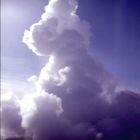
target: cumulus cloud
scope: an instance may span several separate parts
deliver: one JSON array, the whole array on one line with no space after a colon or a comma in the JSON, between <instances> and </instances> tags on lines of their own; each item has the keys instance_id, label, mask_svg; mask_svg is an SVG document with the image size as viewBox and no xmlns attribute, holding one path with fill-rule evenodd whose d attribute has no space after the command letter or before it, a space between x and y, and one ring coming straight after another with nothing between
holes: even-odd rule
<instances>
[{"instance_id":1,"label":"cumulus cloud","mask_svg":"<svg viewBox=\"0 0 140 140\"><path fill-rule=\"evenodd\" d=\"M86 21L82 21L76 13L78 6L77 0L50 0L48 5L45 7L45 11L38 22L32 25L29 30L26 30L24 34L23 41L35 54L50 57L47 63L41 70L39 76L32 76L27 80L32 83L36 90L37 91L28 93L18 100L19 109L16 114L20 114L21 119L20 126L25 129L26 133L32 132L32 135L35 140L59 140L57 139L72 140L78 139L83 140L108 140L123 139L127 140L127 137L138 138L138 133L140 126L138 117L140 117L140 113L138 110L140 100L134 99L128 92L120 93L116 89L118 88L113 78L105 69L103 65L99 62L89 53L91 32L90 30L90 26ZM129 117L127 121L123 121L124 117L131 115L132 111L137 117ZM127 100L129 100L129 104L127 104ZM125 129L129 126L129 130ZM129 110L131 105L131 111ZM129 135L128 132L132 132ZM135 104L133 103L137 100Z\"/></svg>"},{"instance_id":2,"label":"cumulus cloud","mask_svg":"<svg viewBox=\"0 0 140 140\"><path fill-rule=\"evenodd\" d=\"M38 95L39 94L31 95L32 94L24 96L22 100L19 103L21 108L20 109L20 113L22 117L22 126L27 129L30 124L30 122L33 116L35 116L36 112L40 111L41 115L43 113L47 115L48 114L59 115L63 110L61 106L61 99L52 94L48 94L48 93L42 91L42 92L38 93L40 94Z\"/></svg>"},{"instance_id":3,"label":"cumulus cloud","mask_svg":"<svg viewBox=\"0 0 140 140\"><path fill-rule=\"evenodd\" d=\"M2 94L1 97L1 136L4 137L11 137L15 136L15 137L19 136L23 136L25 131L21 126L22 118L20 114L19 115L20 108L18 104L18 102L16 96L15 97L11 91L9 91L7 92Z\"/></svg>"},{"instance_id":4,"label":"cumulus cloud","mask_svg":"<svg viewBox=\"0 0 140 140\"><path fill-rule=\"evenodd\" d=\"M90 32L89 27L90 27L88 23L84 21L80 21L79 17L75 14L76 10L78 6L77 1L73 0L70 1L62 0L55 1L51 0L47 6L45 8L45 13L41 16L41 20L37 23L33 24L30 29L30 31L26 30L23 38L23 42L27 44L29 48L33 50L36 54L41 55L49 55L58 51L65 49L65 51L68 49L72 49L76 46L76 42L79 43L81 39L81 41L86 45L83 46L88 46L89 44ZM72 45L68 45L69 42ZM73 37L75 36L76 38Z\"/></svg>"},{"instance_id":5,"label":"cumulus cloud","mask_svg":"<svg viewBox=\"0 0 140 140\"><path fill-rule=\"evenodd\" d=\"M49 60L47 64L43 67L36 83L38 90L43 90L49 94L51 93L61 99L62 103L63 112L61 112L59 120L57 123L61 126L67 126L67 129L62 131L70 130L73 135L72 137L82 138L83 134L86 139L88 136L88 129L90 129L94 126L88 128L87 124L97 120L104 116L107 112L108 108L108 104L107 100L102 99L110 96L115 90L115 84L112 79L110 74L106 71L102 64L97 61L89 54L88 50L90 46L90 36L91 38L90 25L86 21L82 21L76 13L77 7L78 9L78 4L76 0L50 0L49 4L45 7L45 11L41 17L41 20L31 26L29 30L26 30L24 34L23 41L32 51L38 55L49 56ZM39 130L43 128L48 129L48 133L54 133L53 122L52 118L48 123L52 125L50 129L44 125L37 127L40 137L45 134ZM45 115L48 122L47 118L48 114L40 111L43 109L38 109L38 115L33 115L31 121L38 116L37 119ZM71 132L64 132L63 138L67 136ZM72 129L76 130L80 134L76 134ZM33 122L29 127L34 128ZM52 139L52 135L48 134L50 135L48 139ZM77 123L72 125L72 122Z\"/></svg>"}]
</instances>

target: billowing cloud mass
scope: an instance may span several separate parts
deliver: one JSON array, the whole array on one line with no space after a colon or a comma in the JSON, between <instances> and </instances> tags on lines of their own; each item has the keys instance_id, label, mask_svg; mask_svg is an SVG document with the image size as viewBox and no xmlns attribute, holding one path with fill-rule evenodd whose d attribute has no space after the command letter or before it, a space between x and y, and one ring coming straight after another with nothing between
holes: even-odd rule
<instances>
[{"instance_id":1,"label":"billowing cloud mass","mask_svg":"<svg viewBox=\"0 0 140 140\"><path fill-rule=\"evenodd\" d=\"M22 119L19 113L20 109L17 103L17 99L16 98L12 93L12 92L8 91L10 92L5 93L1 98L1 113L2 111L1 120L1 133L4 137L8 136L6 137L20 136L24 133L24 129L20 126L21 124Z\"/></svg>"},{"instance_id":2,"label":"billowing cloud mass","mask_svg":"<svg viewBox=\"0 0 140 140\"><path fill-rule=\"evenodd\" d=\"M109 73L105 69L103 65L94 58L89 51L90 49L90 36L91 38L90 26L86 21L82 21L76 13L78 6L77 0L50 0L48 5L45 7L45 11L38 22L32 25L29 30L26 30L24 34L23 41L34 53L40 56L48 56L49 60L45 66L41 70L39 76L33 76L27 80L32 83L33 88L37 89L32 93L26 93L23 97L13 100L9 99L8 103L3 103L7 105L2 110L2 120L5 120L3 126L5 133L15 131L13 133L32 136L34 140L119 140L138 140L140 137L139 133L140 129L140 100L138 95L128 91L123 92L117 91L118 87L115 81ZM10 111L16 116L4 118Z\"/></svg>"}]
</instances>

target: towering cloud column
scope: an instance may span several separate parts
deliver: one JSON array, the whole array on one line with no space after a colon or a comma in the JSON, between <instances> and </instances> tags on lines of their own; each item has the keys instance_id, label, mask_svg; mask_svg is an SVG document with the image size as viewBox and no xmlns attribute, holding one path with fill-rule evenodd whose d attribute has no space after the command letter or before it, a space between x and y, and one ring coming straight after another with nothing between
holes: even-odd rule
<instances>
[{"instance_id":1,"label":"towering cloud column","mask_svg":"<svg viewBox=\"0 0 140 140\"><path fill-rule=\"evenodd\" d=\"M47 96L51 95L59 99L62 103L60 111L59 117L54 117L55 119L49 117L53 111L48 113L43 109L55 110L56 106L53 107L52 102L45 103L51 97L42 98L36 101L36 105L38 108L31 117L28 127L34 130L36 135L43 139L47 138L50 139L55 139L55 135L66 137L66 135L71 135L68 133L73 133L74 137L81 137L82 133L87 137L93 134L94 126L93 128L92 123L104 116L108 107L108 103L106 99L110 99L111 94L115 93L115 85L111 77L105 70L102 64L92 57L89 52L91 32L90 31L90 25L85 21L81 21L78 15L76 15L76 11L78 7L77 0L50 0L48 5L45 7L45 11L41 17L40 21L32 25L29 30L26 30L23 38L23 42L36 54L40 56L49 56L49 62L42 69L38 78L36 82L38 88L38 92L42 92L47 94ZM71 132L73 128L77 130L74 131L79 131L79 134L75 134L75 132ZM55 129L55 128L57 123L61 130ZM23 114L23 122L26 122L26 118ZM70 132L65 132L65 126ZM82 129L86 129L84 133L82 131ZM43 125L38 125L41 123Z\"/></svg>"}]
</instances>

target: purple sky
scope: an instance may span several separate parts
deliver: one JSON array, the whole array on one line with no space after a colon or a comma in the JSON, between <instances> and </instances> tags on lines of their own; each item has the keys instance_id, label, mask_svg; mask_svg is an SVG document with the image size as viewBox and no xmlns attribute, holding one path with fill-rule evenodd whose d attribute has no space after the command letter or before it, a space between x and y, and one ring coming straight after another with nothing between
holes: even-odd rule
<instances>
[{"instance_id":1,"label":"purple sky","mask_svg":"<svg viewBox=\"0 0 140 140\"><path fill-rule=\"evenodd\" d=\"M82 19L86 20L91 24L93 36L91 45L93 52L101 61L105 66L114 76L121 84L131 89L138 91L140 91L140 42L140 9L139 11L140 3L138 0L126 0L120 1L116 0L112 1L112 0L107 1L99 0L79 0L79 5L78 14ZM43 11L43 7L47 4L47 0L23 0L25 1L17 0L2 0L2 25L1 23L2 29L1 43L2 47L2 79L13 80L13 76L17 80L23 80L29 77L30 75L39 73L40 69L44 63L37 57L21 42L24 30L28 28L31 24L37 21Z\"/></svg>"}]
</instances>

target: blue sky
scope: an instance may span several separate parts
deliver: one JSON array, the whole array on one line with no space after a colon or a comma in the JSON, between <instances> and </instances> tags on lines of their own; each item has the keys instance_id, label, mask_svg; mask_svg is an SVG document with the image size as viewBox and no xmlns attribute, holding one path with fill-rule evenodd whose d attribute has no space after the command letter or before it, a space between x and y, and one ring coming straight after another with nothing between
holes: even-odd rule
<instances>
[{"instance_id":1,"label":"blue sky","mask_svg":"<svg viewBox=\"0 0 140 140\"><path fill-rule=\"evenodd\" d=\"M93 52L98 58L105 66L119 81L123 85L127 87L135 90L140 92L140 27L140 11L139 9L140 5L140 1L136 0L110 0L106 1L100 0L79 0L79 7L78 14L83 20L87 20L91 24L93 36L92 35L91 45ZM38 75L41 68L45 63L43 60L38 57L27 48L25 44L22 43L22 37L25 29L27 29L34 23L40 19L40 16L43 12L44 7L47 3L47 0L9 0L2 0L2 20L1 25L2 29L1 34L2 32L1 40L2 52L1 56L2 60L1 67L2 65L2 78L10 81L15 80L19 80L23 81L32 75L36 74Z\"/></svg>"}]
</instances>

